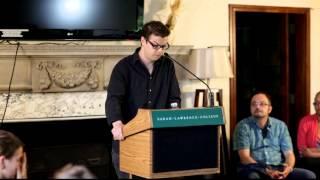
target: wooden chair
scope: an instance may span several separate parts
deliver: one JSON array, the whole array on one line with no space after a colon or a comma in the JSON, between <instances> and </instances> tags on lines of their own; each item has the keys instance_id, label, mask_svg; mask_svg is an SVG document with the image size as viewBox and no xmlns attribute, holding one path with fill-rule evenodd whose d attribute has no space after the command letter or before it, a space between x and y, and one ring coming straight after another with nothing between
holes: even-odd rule
<instances>
[{"instance_id":1,"label":"wooden chair","mask_svg":"<svg viewBox=\"0 0 320 180\"><path fill-rule=\"evenodd\" d=\"M208 89L196 89L195 93L194 106L195 107L206 107L211 106L210 103L208 101ZM212 89L212 94L214 98L214 104L212 106L223 106L222 95L223 97L222 90L223 89ZM202 102L202 104L201 105L198 103Z\"/></svg>"},{"instance_id":2,"label":"wooden chair","mask_svg":"<svg viewBox=\"0 0 320 180\"><path fill-rule=\"evenodd\" d=\"M221 156L222 162L221 160L222 173L223 175L227 175L227 171L230 169L229 154L229 150L226 135L226 130L225 125L221 125L223 126L220 126L221 134L220 141L222 142L221 151ZM194 106L195 107L204 107L208 107L208 89L196 89L195 93ZM223 98L222 89L211 89L214 101L213 100L213 105L209 104L209 106L223 106L223 101L222 96ZM201 97L202 97L202 105L200 106L199 103L201 101ZM201 96L199 95L202 93L204 94Z\"/></svg>"},{"instance_id":3,"label":"wooden chair","mask_svg":"<svg viewBox=\"0 0 320 180\"><path fill-rule=\"evenodd\" d=\"M208 90L206 89L196 89L195 93L194 106L195 107L207 107L208 105ZM202 105L199 105L199 104L201 101L201 97L202 97ZM199 95L203 95L201 96Z\"/></svg>"}]
</instances>

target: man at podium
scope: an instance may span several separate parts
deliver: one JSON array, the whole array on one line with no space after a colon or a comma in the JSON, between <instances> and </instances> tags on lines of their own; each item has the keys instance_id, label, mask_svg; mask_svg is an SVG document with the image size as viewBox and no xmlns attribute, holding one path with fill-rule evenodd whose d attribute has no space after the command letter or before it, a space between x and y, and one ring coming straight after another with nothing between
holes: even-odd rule
<instances>
[{"instance_id":1,"label":"man at podium","mask_svg":"<svg viewBox=\"0 0 320 180\"><path fill-rule=\"evenodd\" d=\"M173 62L164 55L165 50L169 49L168 38L170 31L164 24L158 21L152 21L147 23L143 26L141 38L140 37L141 46L131 55L124 58L117 63L113 69L107 91L108 91L106 103L106 114L108 123L112 128L113 141L112 146L112 159L118 178L128 178L128 174L120 171L119 166L119 140L124 140L123 131L123 126L133 118L134 118L139 108L154 109L162 109L176 107L180 107L181 98L180 97L180 88L176 76Z\"/></svg>"}]
</instances>

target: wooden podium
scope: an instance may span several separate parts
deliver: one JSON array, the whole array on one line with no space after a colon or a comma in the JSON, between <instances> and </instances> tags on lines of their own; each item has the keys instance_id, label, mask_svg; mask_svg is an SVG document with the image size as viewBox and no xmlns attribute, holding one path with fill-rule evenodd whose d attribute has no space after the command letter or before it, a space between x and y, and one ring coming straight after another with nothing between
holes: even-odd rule
<instances>
[{"instance_id":1,"label":"wooden podium","mask_svg":"<svg viewBox=\"0 0 320 180\"><path fill-rule=\"evenodd\" d=\"M124 132L125 140L120 142L120 170L130 174L146 178L163 178L185 176L213 174L220 173L220 155L219 126L224 124L224 115L222 107L211 107L209 108L179 109L153 110L139 109L136 117L124 126Z\"/></svg>"}]
</instances>

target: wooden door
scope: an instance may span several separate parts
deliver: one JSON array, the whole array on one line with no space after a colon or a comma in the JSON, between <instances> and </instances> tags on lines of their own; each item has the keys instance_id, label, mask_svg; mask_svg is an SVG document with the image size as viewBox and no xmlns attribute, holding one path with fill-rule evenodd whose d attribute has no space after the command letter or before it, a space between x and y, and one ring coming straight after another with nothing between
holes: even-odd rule
<instances>
[{"instance_id":1,"label":"wooden door","mask_svg":"<svg viewBox=\"0 0 320 180\"><path fill-rule=\"evenodd\" d=\"M273 112L271 115L282 120L287 123L292 135L296 134L296 129L298 122L302 115L309 113L310 95L310 78L309 35L309 9L301 8L289 8L256 6L230 5L229 9L230 15L230 40L231 62L236 77L230 80L231 85L230 92L231 96L230 101L231 135L236 124L242 118L250 115L249 104L251 93L260 90L270 92L273 96ZM245 22L250 24L246 30Z\"/></svg>"}]
</instances>

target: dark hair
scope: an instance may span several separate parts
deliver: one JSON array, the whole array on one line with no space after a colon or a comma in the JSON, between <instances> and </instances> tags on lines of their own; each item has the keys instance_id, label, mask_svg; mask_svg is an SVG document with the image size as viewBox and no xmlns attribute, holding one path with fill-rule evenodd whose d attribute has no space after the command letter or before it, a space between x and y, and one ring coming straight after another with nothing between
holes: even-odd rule
<instances>
[{"instance_id":1,"label":"dark hair","mask_svg":"<svg viewBox=\"0 0 320 180\"><path fill-rule=\"evenodd\" d=\"M0 130L0 155L2 155L6 157L7 158L11 158L14 154L18 148L23 147L24 147L24 145L22 141L16 136L12 133L4 130Z\"/></svg>"},{"instance_id":2,"label":"dark hair","mask_svg":"<svg viewBox=\"0 0 320 180\"><path fill-rule=\"evenodd\" d=\"M254 96L258 94L262 94L266 96L268 100L270 105L272 105L271 96L270 94L264 91L257 91L253 93L250 99L250 102Z\"/></svg>"},{"instance_id":3,"label":"dark hair","mask_svg":"<svg viewBox=\"0 0 320 180\"><path fill-rule=\"evenodd\" d=\"M314 98L314 102L316 102L316 98L320 95L320 91L318 92L317 92Z\"/></svg>"},{"instance_id":4,"label":"dark hair","mask_svg":"<svg viewBox=\"0 0 320 180\"><path fill-rule=\"evenodd\" d=\"M166 37L170 35L170 31L167 26L162 23L163 22L157 21L150 21L143 26L142 31L142 36L146 39L148 39L151 35L152 34L162 37Z\"/></svg>"},{"instance_id":5,"label":"dark hair","mask_svg":"<svg viewBox=\"0 0 320 180\"><path fill-rule=\"evenodd\" d=\"M78 165L68 164L66 165L54 173L54 179L96 179L96 177L87 167L83 165Z\"/></svg>"}]
</instances>

